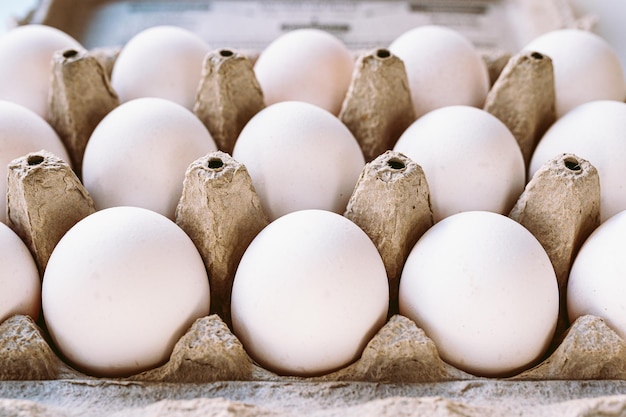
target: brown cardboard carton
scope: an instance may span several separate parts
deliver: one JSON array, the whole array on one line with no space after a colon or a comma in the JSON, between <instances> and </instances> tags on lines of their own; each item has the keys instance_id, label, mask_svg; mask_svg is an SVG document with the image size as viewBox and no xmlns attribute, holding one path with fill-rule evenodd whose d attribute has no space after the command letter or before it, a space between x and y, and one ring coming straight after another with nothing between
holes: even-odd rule
<instances>
[{"instance_id":1,"label":"brown cardboard carton","mask_svg":"<svg viewBox=\"0 0 626 417\"><path fill-rule=\"evenodd\" d=\"M124 416L160 415L167 416L232 415L237 416L260 415L276 416L429 415L453 416L458 415L620 415L626 407L626 344L599 318L586 315L556 335L552 350L533 367L509 378L481 378L466 373L442 361L432 340L408 318L394 313L366 347L360 359L342 369L319 377L303 378L277 375L255 364L229 328L225 310L197 320L177 344L167 364L127 378L105 379L82 374L67 364L50 343L44 326L24 316L15 316L0 325L0 414L71 416L77 415ZM433 221L429 216L428 187L418 166L401 155L373 151L345 214L369 233L385 257L391 288L395 288L408 248ZM30 21L54 25L95 46L114 46L127 38L113 22L137 17L146 26L159 10L179 11L186 6L201 15L209 2L189 1L182 5L166 1L86 1L45 0ZM530 182L511 215L541 238L543 218L533 208L539 197L560 184L564 172L576 185L567 206L579 203L593 216L598 189L594 167L572 154L551 161L537 178ZM528 78L540 84L546 80L526 76L535 68L525 69L512 51L506 51L492 61L494 82L502 70L503 80L494 84L488 109L506 120L506 114L524 112L541 102L550 108L550 95L543 89L525 88L523 106L507 106L508 89L517 83L528 87ZM225 154L215 153L194 163L188 172L189 177L201 171L201 180L189 181L189 187L209 187L214 183L250 194L250 201L256 200L244 168ZM572 252L593 226L585 225L573 214L552 212L564 224L573 226L573 235L542 235L554 253ZM423 208L405 223L403 233L392 235L398 245L384 245L385 214L402 212L403 203ZM193 218L212 211L211 199L193 202L183 198L179 207L180 225L193 231ZM252 223L249 239L267 221L260 211L242 212L242 216ZM343 107L358 108L352 101L366 100L370 95L355 83ZM392 198L408 185L421 184L414 201ZM232 268L222 273L222 304L227 304L228 283L232 278ZM57 166L52 155L26 155L26 168L30 160ZM241 256L233 241L219 257L223 261ZM526 24L546 28L557 21L544 16ZM383 86L393 70L384 75L363 74ZM25 209L37 204L36 199L21 198L16 206ZM431 2L415 2L413 6L430 7L434 14L442 12ZM531 121L532 132L546 128L542 119ZM371 179L386 174L388 186L381 186ZM17 174L13 192L24 188ZM72 110L72 103L65 102L59 114ZM220 238L199 236L211 245ZM570 14L556 14L565 21L572 22ZM533 147L535 136L521 142ZM489 2L477 2L472 7L488 7ZM516 1L527 8L537 2ZM94 94L111 93L105 89L94 89ZM378 49L373 58L387 56ZM87 211L93 210L86 195ZM563 260L552 258L555 267ZM16 175L23 165L16 162ZM388 117L403 117L400 111Z\"/></svg>"}]
</instances>

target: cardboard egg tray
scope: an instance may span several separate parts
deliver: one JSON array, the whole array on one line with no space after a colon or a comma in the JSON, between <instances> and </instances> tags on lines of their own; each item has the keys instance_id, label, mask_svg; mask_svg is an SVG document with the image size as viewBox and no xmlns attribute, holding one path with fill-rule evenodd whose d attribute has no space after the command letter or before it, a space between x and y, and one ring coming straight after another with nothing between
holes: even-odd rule
<instances>
[{"instance_id":1,"label":"cardboard egg tray","mask_svg":"<svg viewBox=\"0 0 626 417\"><path fill-rule=\"evenodd\" d=\"M211 305L215 313L197 320L178 342L169 360L159 367L123 378L96 378L73 369L54 348L42 322L35 322L27 316L15 316L0 324L0 415L67 416L195 416L218 415L247 416L395 416L399 415L480 416L624 415L626 408L626 343L600 317L583 316L571 324L562 316L550 350L534 364L507 377L487 378L471 375L442 361L432 340L415 323L392 309L388 320L367 345L359 359L344 368L316 377L280 376L254 363L229 327L227 295ZM597 175L593 167L573 155L563 155L547 164L542 174L530 182L510 216L533 231L551 256L561 288L580 241L599 225ZM527 115L528 124L513 131L526 157L552 120L553 100L545 57L500 52L485 54L495 84L484 108L506 121L506 114ZM398 63L376 49L359 53L357 71L340 117L353 130L370 161L361 178L392 167L391 177L406 178L405 170L412 162L404 159L402 166L388 164L401 156L380 149L368 139L372 131L381 127L357 125L359 103L375 108L386 97L359 89L358 79L371 80L400 104L377 109L388 119L410 121L401 99L407 92L397 80ZM402 210L360 179L345 215L375 236L375 230L385 230L385 226L372 220ZM74 80L92 80L89 93L96 97L96 109L116 105L109 91L90 78L91 57L96 55L99 69L110 67L116 54L93 50L89 53L59 57L58 80L64 81L62 67L69 62L87 62L84 74ZM394 248L380 248L389 272L392 296L407 249L417 236L398 236ZM568 203L577 205L579 216L563 215L542 197L569 180ZM69 18L53 7L61 2L45 2L30 21L62 24ZM52 117L56 129L76 150L84 146L84 134ZM75 212L77 221L93 209L74 197L46 199L71 206L63 207L64 215ZM60 162L51 154L38 153L37 164L12 167L35 175ZM557 238L542 231L541 222L557 223L557 230L574 229L578 239ZM56 114L85 111L68 102L57 102ZM407 230L424 221L422 230L433 223L427 212L425 218L406 218ZM225 153L218 152L205 158L220 158L227 168L237 163ZM237 53L226 54L215 51L221 65L241 56ZM534 208L537 202L552 207L548 217L541 217ZM367 62L372 59L384 62L382 73L373 72ZM221 131L222 148L227 148L234 134ZM200 117L214 114L214 109L197 107L196 112ZM399 133L385 129L375 132L378 137L392 137ZM245 57L235 71L245 71L249 66ZM254 223L255 213L243 213L241 218ZM191 235L196 226L178 222ZM38 203L24 195L25 206ZM231 112L237 112L237 102L231 102ZM90 1L95 8L107 1ZM43 241L60 237L34 237ZM22 233L36 232L36 225ZM73 88L59 81L60 88ZM238 256L227 250L223 256ZM560 259L554 253L567 253ZM232 113L219 116L226 120Z\"/></svg>"}]
</instances>

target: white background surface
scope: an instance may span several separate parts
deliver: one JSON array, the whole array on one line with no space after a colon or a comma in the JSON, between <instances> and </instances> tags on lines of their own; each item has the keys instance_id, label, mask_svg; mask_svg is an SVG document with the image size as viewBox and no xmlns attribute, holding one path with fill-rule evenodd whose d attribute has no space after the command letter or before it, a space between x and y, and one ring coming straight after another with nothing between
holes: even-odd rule
<instances>
[{"instance_id":1,"label":"white background surface","mask_svg":"<svg viewBox=\"0 0 626 417\"><path fill-rule=\"evenodd\" d=\"M10 22L12 16L16 16L20 17L26 14L29 10L35 6L39 2L36 0L0 0L0 33L4 33L10 25L8 22Z\"/></svg>"}]
</instances>

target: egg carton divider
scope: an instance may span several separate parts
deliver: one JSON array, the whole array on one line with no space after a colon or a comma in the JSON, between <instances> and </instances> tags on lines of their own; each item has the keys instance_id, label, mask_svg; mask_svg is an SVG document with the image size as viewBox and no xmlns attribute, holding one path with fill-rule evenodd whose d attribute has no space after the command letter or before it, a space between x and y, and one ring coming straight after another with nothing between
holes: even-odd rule
<instances>
[{"instance_id":1,"label":"egg carton divider","mask_svg":"<svg viewBox=\"0 0 626 417\"><path fill-rule=\"evenodd\" d=\"M394 315L367 345L359 359L340 370L316 377L280 376L257 365L246 353L240 342L216 314L198 319L176 345L169 360L160 367L115 380L169 383L206 383L223 381L330 382L426 383L467 380L532 381L565 380L626 380L626 343L597 316L584 316L576 320L566 333L556 350L532 368L507 378L483 378L466 373L446 363L439 357L435 344L412 320L400 315ZM62 360L50 346L39 326L28 316L16 315L0 324L0 381L67 380L106 380L79 372Z\"/></svg>"},{"instance_id":2,"label":"egg carton divider","mask_svg":"<svg viewBox=\"0 0 626 417\"><path fill-rule=\"evenodd\" d=\"M226 411L235 416L265 415L272 416L356 416L365 415L394 416L407 411L429 415L456 416L460 412L469 416L535 416L582 415L586 412L618 416L626 409L625 344L601 319L586 315L574 323L557 351L534 368L511 378L478 378L464 373L442 362L432 341L410 320L401 316L394 316L370 342L359 360L343 369L325 376L304 378L278 376L255 365L221 319L213 315L198 320L178 343L169 362L159 368L125 378L93 378L75 371L58 358L43 339L41 331L29 316L13 316L0 326L0 414L17 410L35 415L72 416L141 416L146 415L199 416Z\"/></svg>"}]
</instances>

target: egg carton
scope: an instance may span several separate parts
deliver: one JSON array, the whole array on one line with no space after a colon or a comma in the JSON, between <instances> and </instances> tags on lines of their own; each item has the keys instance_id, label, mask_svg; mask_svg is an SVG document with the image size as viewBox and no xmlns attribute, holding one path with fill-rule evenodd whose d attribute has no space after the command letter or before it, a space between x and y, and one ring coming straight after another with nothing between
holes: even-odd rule
<instances>
[{"instance_id":1,"label":"egg carton","mask_svg":"<svg viewBox=\"0 0 626 417\"><path fill-rule=\"evenodd\" d=\"M400 271L412 244L433 222L424 185L413 202L420 210L408 210L395 198L404 188L425 181L417 165L403 155L386 150L413 118L401 62L382 48L358 53L357 70L339 118L354 132L368 160L344 215L366 230L381 252L390 279L391 309L387 322L368 343L359 359L342 369L315 377L280 376L254 362L230 328L229 292L237 262L242 253L241 241L249 241L268 222L263 213L250 206L224 214L214 210L211 205L188 199L185 190L228 189L226 193L211 193L217 200L254 192L245 168L222 150L205 156L189 166L176 222L191 236L204 258L211 277L212 315L198 319L177 343L168 362L159 367L123 378L96 378L77 371L54 348L43 324L25 316L14 316L0 325L0 413L65 416L82 415L274 415L501 415L620 415L626 407L626 343L600 318L587 315L569 324L562 308L559 325L550 350L535 365L506 377L488 378L471 375L441 360L434 342L414 322L397 313L397 289ZM550 255L562 289L579 242L599 225L599 188L595 168L575 155L562 155L549 162L529 183L510 216L532 231ZM69 227L96 209L80 182L80 173L55 156L41 150L15 160L9 168L9 222L29 246L41 271L56 243ZM120 103L107 81L117 51L104 49L83 52L61 51L55 55L50 121L68 147L73 162L79 160L90 133L105 113ZM527 159L539 138L554 121L554 100L550 58L533 53L485 55L494 83L484 108L509 125ZM221 149L231 149L244 120L263 107L257 97L230 96L223 91L249 91L253 96L259 90L240 87L239 83L254 83L250 57L230 49L219 49L207 56L195 112L204 121ZM392 213L405 223L393 237L385 221ZM557 199L542 199L556 188L570 190ZM203 239L196 230L213 228L217 234ZM380 119L363 123L362 112L380 115ZM373 178L385 178L387 186L378 188ZM239 230L236 241L228 238L234 226ZM209 256L218 256L218 262L207 262ZM37 179L46 178L46 190ZM522 114L525 124L514 123ZM70 222L57 222L61 215ZM243 104L258 103L252 109Z\"/></svg>"},{"instance_id":2,"label":"egg carton","mask_svg":"<svg viewBox=\"0 0 626 417\"><path fill-rule=\"evenodd\" d=\"M258 206L237 204L238 210L221 213L213 209L210 200L194 201L195 190L224 190L205 193L218 200L250 194L244 201L253 201L254 192L245 167L220 150L195 161L188 170L176 222L192 237L203 257L217 256L220 262L206 262L211 276L213 315L199 319L178 342L169 361L158 368L124 378L110 379L94 378L72 369L53 348L43 327L25 316L15 316L0 325L0 377L5 395L24 402L6 402L6 407L60 407L67 415L69 404L39 397L49 386L70 391L80 399L85 391L102 390L106 387L175 390L172 384L185 384L211 391L225 382L243 381L230 387L228 407L240 407L247 412L288 415L293 409L273 403L268 411L261 400L249 407L241 393L267 386L280 391L306 386L321 390L351 387L358 391L372 386L405 387L409 392L382 404L372 400L353 407L336 397L335 413L362 413L369 407L398 407L426 384L468 383L464 389L504 386L516 392L522 382L626 380L624 342L598 317L586 316L569 325L564 318L550 354L532 368L506 378L488 379L468 374L442 361L435 345L414 322L394 312L357 361L340 370L317 377L289 377L277 375L253 362L229 327L229 286L242 251L241 241L249 241L268 222ZM396 299L399 275L411 245L433 222L426 189L423 174L416 164L401 154L383 149L401 132L397 124L409 125L412 116L407 83L402 81L402 63L385 50L379 49L360 55L355 75L340 117L352 129L369 159L344 215L362 227L378 245L390 278L391 298ZM510 215L530 229L546 247L562 285L578 243L599 224L599 188L595 168L574 155L564 155L546 164L541 174L533 177ZM25 239L42 271L53 247L69 226L95 210L92 201L68 163L42 150L17 159L9 166L9 224ZM102 113L86 124L92 108L117 105L102 64L88 52L60 51L54 59L51 121L65 141L72 156L79 155ZM550 59L529 52L510 57L493 86L485 107L508 115L525 114L529 124L517 129L511 125L526 155L555 118ZM208 55L204 65L217 70L206 70L198 97L216 93L220 97L204 102L221 103L211 108L195 106L201 119L238 120L240 106L221 91L242 91L238 88L222 89L219 85L254 81L250 60L234 51L219 50ZM441 399L439 404L420 397L414 405L425 410L466 405L462 399ZM241 127L225 131L211 127L225 149L233 143ZM367 98L367 111L396 122L388 124L370 118L368 127L360 124L363 99ZM408 211L397 197L404 194L403 187L420 190ZM553 195L554 186L571 191L553 202L546 216L544 195ZM206 404L196 398L193 413L225 405L217 400ZM506 412L495 400L477 411ZM395 229L385 226L392 213L405 224ZM589 400L594 407L606 407L618 398ZM13 391L35 386L35 399ZM217 230L214 236L204 239L197 230ZM56 381L51 385L33 384L35 380ZM79 105L69 99L81 91ZM615 383L606 381L601 389L612 389ZM544 224L559 225L542 232ZM170 405L175 409L185 406L177 401ZM535 405L527 413L542 413ZM401 230L397 236L388 236L391 230ZM46 189L41 189L41 179L46 178ZM146 414L157 404L146 405ZM306 413L322 412L314 407ZM200 389L201 398L210 395ZM381 242L394 242L387 248ZM509 98L516 91L516 101ZM240 233L230 232L236 226Z\"/></svg>"}]
</instances>

